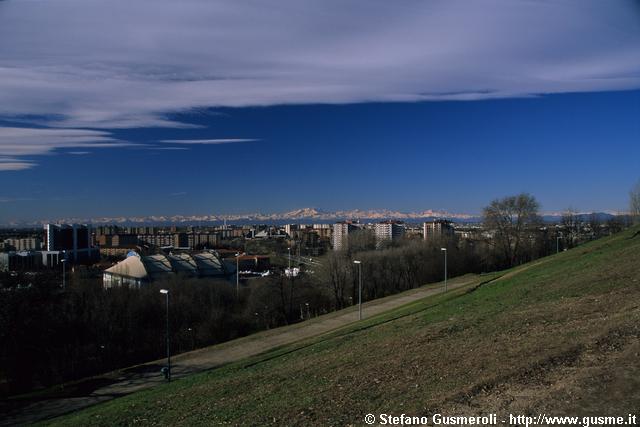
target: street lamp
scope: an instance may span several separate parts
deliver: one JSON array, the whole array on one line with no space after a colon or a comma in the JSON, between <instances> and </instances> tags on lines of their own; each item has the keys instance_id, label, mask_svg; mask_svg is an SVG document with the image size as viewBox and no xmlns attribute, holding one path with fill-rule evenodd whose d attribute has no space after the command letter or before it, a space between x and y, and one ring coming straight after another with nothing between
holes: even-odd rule
<instances>
[{"instance_id":1,"label":"street lamp","mask_svg":"<svg viewBox=\"0 0 640 427\"><path fill-rule=\"evenodd\" d=\"M362 320L362 282L361 261L357 260L354 260L353 263L358 265L359 277L358 299L358 304L359 320Z\"/></svg>"},{"instance_id":2,"label":"street lamp","mask_svg":"<svg viewBox=\"0 0 640 427\"><path fill-rule=\"evenodd\" d=\"M166 295L166 340L167 362L167 366L164 371L167 381L171 382L171 369L170 346L169 323L169 289L161 289L160 293Z\"/></svg>"},{"instance_id":3,"label":"street lamp","mask_svg":"<svg viewBox=\"0 0 640 427\"><path fill-rule=\"evenodd\" d=\"M289 272L291 275L291 247L288 247L288 266Z\"/></svg>"},{"instance_id":4,"label":"street lamp","mask_svg":"<svg viewBox=\"0 0 640 427\"><path fill-rule=\"evenodd\" d=\"M444 253L444 271L444 290L446 293L447 289L447 248L441 248L441 251L445 252Z\"/></svg>"},{"instance_id":5,"label":"street lamp","mask_svg":"<svg viewBox=\"0 0 640 427\"><path fill-rule=\"evenodd\" d=\"M239 295L239 258L240 254L239 252L235 254L236 256L236 296L238 299Z\"/></svg>"},{"instance_id":6,"label":"street lamp","mask_svg":"<svg viewBox=\"0 0 640 427\"><path fill-rule=\"evenodd\" d=\"M195 339L194 332L193 328L189 327L187 329L188 334L189 333L191 340L191 344L192 344L191 348L192 352L195 348Z\"/></svg>"},{"instance_id":7,"label":"street lamp","mask_svg":"<svg viewBox=\"0 0 640 427\"><path fill-rule=\"evenodd\" d=\"M61 261L63 269L62 282L62 289L65 290L66 290L66 268L65 268L67 260L64 257Z\"/></svg>"},{"instance_id":8,"label":"street lamp","mask_svg":"<svg viewBox=\"0 0 640 427\"><path fill-rule=\"evenodd\" d=\"M558 235L556 239L556 252L558 255L559 251L559 240L563 238L561 235Z\"/></svg>"}]
</instances>

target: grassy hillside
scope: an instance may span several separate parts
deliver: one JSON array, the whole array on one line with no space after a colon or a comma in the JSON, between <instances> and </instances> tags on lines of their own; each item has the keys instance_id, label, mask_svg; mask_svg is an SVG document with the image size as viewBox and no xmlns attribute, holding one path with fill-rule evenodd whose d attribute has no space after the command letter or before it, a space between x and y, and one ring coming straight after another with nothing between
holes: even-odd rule
<instances>
[{"instance_id":1,"label":"grassy hillside","mask_svg":"<svg viewBox=\"0 0 640 427\"><path fill-rule=\"evenodd\" d=\"M49 422L55 425L115 425L120 424L209 425L218 423L260 425L362 425L365 413L428 415L437 412L460 415L531 413L543 412L556 415L626 415L640 408L640 236L632 237L637 228L510 271L476 288L462 289L415 303L322 337L293 345L232 365L118 399Z\"/></svg>"}]
</instances>

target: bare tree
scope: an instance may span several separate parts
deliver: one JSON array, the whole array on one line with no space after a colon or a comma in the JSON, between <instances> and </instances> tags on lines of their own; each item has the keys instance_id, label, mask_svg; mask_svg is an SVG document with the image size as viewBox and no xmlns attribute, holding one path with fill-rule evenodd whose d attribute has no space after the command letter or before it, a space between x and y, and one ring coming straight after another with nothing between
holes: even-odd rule
<instances>
[{"instance_id":1,"label":"bare tree","mask_svg":"<svg viewBox=\"0 0 640 427\"><path fill-rule=\"evenodd\" d=\"M350 268L351 268L349 256L342 251L333 251L328 254L325 264L321 271L322 271L324 278L324 282L328 284L334 299L336 309L340 309L346 306L347 293L347 289L350 278Z\"/></svg>"},{"instance_id":2,"label":"bare tree","mask_svg":"<svg viewBox=\"0 0 640 427\"><path fill-rule=\"evenodd\" d=\"M600 218L596 212L593 212L589 215L588 220L588 226L590 229L592 234L592 238L599 238L602 231L601 227L602 223L602 222Z\"/></svg>"},{"instance_id":3,"label":"bare tree","mask_svg":"<svg viewBox=\"0 0 640 427\"><path fill-rule=\"evenodd\" d=\"M564 237L565 245L570 248L574 247L576 245L580 232L580 219L576 211L570 207L562 214L561 224L565 233Z\"/></svg>"},{"instance_id":4,"label":"bare tree","mask_svg":"<svg viewBox=\"0 0 640 427\"><path fill-rule=\"evenodd\" d=\"M629 194L630 198L630 215L632 216L634 223L640 223L640 182L639 180L631 190Z\"/></svg>"},{"instance_id":5,"label":"bare tree","mask_svg":"<svg viewBox=\"0 0 640 427\"><path fill-rule=\"evenodd\" d=\"M363 251L372 250L376 248L376 241L375 236L372 230L368 229L359 229L353 231L349 233L348 238L348 246L347 246L349 254Z\"/></svg>"},{"instance_id":6,"label":"bare tree","mask_svg":"<svg viewBox=\"0 0 640 427\"><path fill-rule=\"evenodd\" d=\"M484 226L494 233L493 244L506 266L513 266L523 259L524 249L532 238L532 231L536 231L541 222L538 214L539 204L533 196L526 193L494 200L483 211Z\"/></svg>"}]
</instances>

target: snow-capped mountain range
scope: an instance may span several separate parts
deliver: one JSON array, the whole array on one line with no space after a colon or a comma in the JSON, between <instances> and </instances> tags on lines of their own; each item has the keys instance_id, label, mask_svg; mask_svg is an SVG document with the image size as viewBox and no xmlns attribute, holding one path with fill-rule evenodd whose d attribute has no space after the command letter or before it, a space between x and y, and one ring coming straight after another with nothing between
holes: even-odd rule
<instances>
[{"instance_id":1,"label":"snow-capped mountain range","mask_svg":"<svg viewBox=\"0 0 640 427\"><path fill-rule=\"evenodd\" d=\"M226 221L230 223L272 223L303 222L330 222L342 220L365 220L376 221L390 219L409 221L430 218L444 218L461 221L473 221L478 219L477 215L453 213L442 211L426 210L418 212L403 212L384 209L366 210L357 209L353 210L327 211L314 208L302 208L286 212L274 213L215 214L195 215L160 215L78 218L51 218L33 222L20 224L14 223L8 225L38 225L48 223L82 223L105 224L178 224L218 223Z\"/></svg>"},{"instance_id":2,"label":"snow-capped mountain range","mask_svg":"<svg viewBox=\"0 0 640 427\"><path fill-rule=\"evenodd\" d=\"M280 224L297 222L312 223L328 223L343 220L359 220L365 222L372 222L391 219L412 222L418 222L429 219L442 218L460 222L479 222L481 218L479 214L454 213L443 211L426 210L415 212L405 212L383 209L362 210L358 209L350 210L326 211L314 208L302 208L286 212L274 213L218 214L194 215L161 215L79 218L53 218L30 222L5 224L12 226L18 226L39 225L47 223L89 223L98 225L103 224L201 224L226 222L236 224L276 223ZM544 219L551 222L559 220L563 214L556 212L542 214ZM598 215L602 221L621 213L615 212L599 212ZM590 213L579 213L579 215L587 215Z\"/></svg>"}]
</instances>

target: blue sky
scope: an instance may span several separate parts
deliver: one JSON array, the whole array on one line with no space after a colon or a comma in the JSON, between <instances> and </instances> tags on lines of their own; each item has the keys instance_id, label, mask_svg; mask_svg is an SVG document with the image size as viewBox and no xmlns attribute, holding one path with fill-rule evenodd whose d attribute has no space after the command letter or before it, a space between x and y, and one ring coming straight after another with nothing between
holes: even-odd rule
<instances>
[{"instance_id":1,"label":"blue sky","mask_svg":"<svg viewBox=\"0 0 640 427\"><path fill-rule=\"evenodd\" d=\"M52 1L0 1L0 181L0 222L68 217L277 212L311 206L327 210L384 208L404 211L439 210L475 214L493 198L525 191L535 194L546 211L558 211L571 206L579 210L625 210L629 189L640 177L640 7L637 2L559 1L405 2L395 7L386 2L216 2L188 1L178 7L174 2Z\"/></svg>"}]
</instances>

